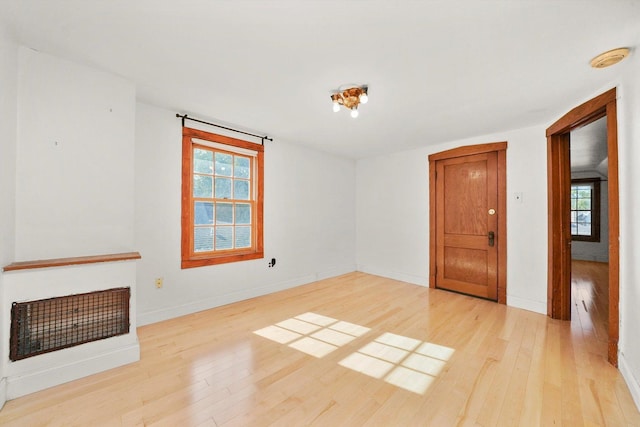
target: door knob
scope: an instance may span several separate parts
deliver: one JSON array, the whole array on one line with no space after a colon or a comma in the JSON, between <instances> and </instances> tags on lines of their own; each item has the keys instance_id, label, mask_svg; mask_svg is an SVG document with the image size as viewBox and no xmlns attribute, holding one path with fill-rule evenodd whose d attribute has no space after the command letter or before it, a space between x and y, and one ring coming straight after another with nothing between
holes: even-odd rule
<instances>
[{"instance_id":1,"label":"door knob","mask_svg":"<svg viewBox=\"0 0 640 427\"><path fill-rule=\"evenodd\" d=\"M495 234L493 231L489 231L488 234L488 244L491 248L492 247L494 246Z\"/></svg>"}]
</instances>

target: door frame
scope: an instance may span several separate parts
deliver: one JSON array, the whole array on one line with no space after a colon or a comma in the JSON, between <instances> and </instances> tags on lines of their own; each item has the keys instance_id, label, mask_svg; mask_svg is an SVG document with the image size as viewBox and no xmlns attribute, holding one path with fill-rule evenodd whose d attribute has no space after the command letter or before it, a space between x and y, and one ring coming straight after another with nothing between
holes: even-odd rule
<instances>
[{"instance_id":1,"label":"door frame","mask_svg":"<svg viewBox=\"0 0 640 427\"><path fill-rule=\"evenodd\" d=\"M497 209L499 213L498 220L498 231L496 240L498 248L497 254L498 258L497 272L498 288L497 303L506 304L507 277L507 254L506 191L506 156L507 142L494 142L460 147L428 155L429 165L429 219L430 223L429 232L429 287L436 289L436 263L437 259L436 228L437 211L436 204L436 161L490 152L497 152L498 205Z\"/></svg>"},{"instance_id":2,"label":"door frame","mask_svg":"<svg viewBox=\"0 0 640 427\"><path fill-rule=\"evenodd\" d=\"M570 201L569 196L570 182L569 135L571 131L604 117L607 121L608 186L609 243L609 316L608 361L617 368L618 356L619 319L619 220L618 157L616 87L574 108L549 127L546 131L547 141L548 181L548 282L547 313L552 319L571 320L571 238L569 220Z\"/></svg>"}]
</instances>

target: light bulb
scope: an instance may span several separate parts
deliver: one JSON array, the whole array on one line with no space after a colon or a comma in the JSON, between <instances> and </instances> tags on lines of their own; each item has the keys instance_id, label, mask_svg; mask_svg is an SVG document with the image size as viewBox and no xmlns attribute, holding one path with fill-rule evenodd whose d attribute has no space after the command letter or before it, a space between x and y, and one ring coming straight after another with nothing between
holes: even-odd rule
<instances>
[{"instance_id":1,"label":"light bulb","mask_svg":"<svg viewBox=\"0 0 640 427\"><path fill-rule=\"evenodd\" d=\"M338 112L340 110L340 106L339 106L338 102L333 102L333 112Z\"/></svg>"},{"instance_id":2,"label":"light bulb","mask_svg":"<svg viewBox=\"0 0 640 427\"><path fill-rule=\"evenodd\" d=\"M352 118L357 118L359 114L357 108L355 107L351 110L351 114L350 112Z\"/></svg>"},{"instance_id":3,"label":"light bulb","mask_svg":"<svg viewBox=\"0 0 640 427\"><path fill-rule=\"evenodd\" d=\"M368 102L368 97L367 93L362 93L359 98L360 102L360 103L365 104Z\"/></svg>"}]
</instances>

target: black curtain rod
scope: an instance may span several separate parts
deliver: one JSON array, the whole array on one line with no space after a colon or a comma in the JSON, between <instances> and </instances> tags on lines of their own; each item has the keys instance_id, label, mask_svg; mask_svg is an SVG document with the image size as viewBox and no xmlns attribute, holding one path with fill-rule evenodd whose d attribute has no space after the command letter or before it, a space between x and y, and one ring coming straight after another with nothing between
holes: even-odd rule
<instances>
[{"instance_id":1,"label":"black curtain rod","mask_svg":"<svg viewBox=\"0 0 640 427\"><path fill-rule=\"evenodd\" d=\"M176 117L182 119L182 126L185 127L185 120L189 120L220 128L234 132L243 134L255 137L261 139L261 145L264 145L264 140L273 141L273 139L266 136L258 135L239 130L212 123L192 118L187 115L181 115L177 112Z\"/></svg>"}]
</instances>

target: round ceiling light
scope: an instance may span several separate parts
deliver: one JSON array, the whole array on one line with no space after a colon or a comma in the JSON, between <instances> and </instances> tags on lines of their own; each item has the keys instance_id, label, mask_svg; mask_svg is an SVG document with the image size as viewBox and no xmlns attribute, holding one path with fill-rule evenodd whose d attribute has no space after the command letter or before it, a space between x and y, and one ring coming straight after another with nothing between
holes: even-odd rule
<instances>
[{"instance_id":1,"label":"round ceiling light","mask_svg":"<svg viewBox=\"0 0 640 427\"><path fill-rule=\"evenodd\" d=\"M615 64L621 61L628 56L630 51L629 48L618 48L603 53L599 55L592 59L590 64L594 68L605 68Z\"/></svg>"}]
</instances>

